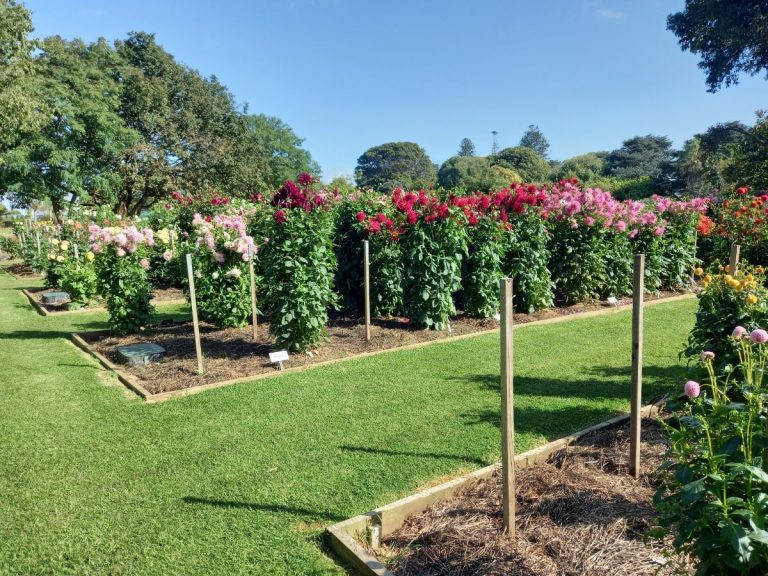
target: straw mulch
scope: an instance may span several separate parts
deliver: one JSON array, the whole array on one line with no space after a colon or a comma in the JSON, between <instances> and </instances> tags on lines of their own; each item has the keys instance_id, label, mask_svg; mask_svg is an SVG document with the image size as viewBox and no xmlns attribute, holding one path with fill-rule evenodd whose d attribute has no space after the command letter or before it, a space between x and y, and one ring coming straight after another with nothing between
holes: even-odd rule
<instances>
[{"instance_id":1,"label":"straw mulch","mask_svg":"<svg viewBox=\"0 0 768 576\"><path fill-rule=\"evenodd\" d=\"M378 556L392 563L390 567L395 574L414 576L481 575L535 576L622 576L692 574L692 567L686 559L670 553L670 543L644 538L655 516L652 500L657 482L654 475L666 449L663 432L657 423L647 420L643 424L642 473L638 481L628 476L628 425L594 433L552 456L547 464L517 471L517 534L513 539L502 533L501 474L467 487L451 499L441 503L408 520L402 528L386 541Z\"/></svg>"}]
</instances>

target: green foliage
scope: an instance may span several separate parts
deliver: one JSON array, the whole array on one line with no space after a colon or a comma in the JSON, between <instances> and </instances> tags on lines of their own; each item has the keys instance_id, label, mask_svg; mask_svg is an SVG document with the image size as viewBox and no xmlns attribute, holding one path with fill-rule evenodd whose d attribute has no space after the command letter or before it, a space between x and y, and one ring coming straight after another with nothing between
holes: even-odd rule
<instances>
[{"instance_id":1,"label":"green foliage","mask_svg":"<svg viewBox=\"0 0 768 576\"><path fill-rule=\"evenodd\" d=\"M624 141L621 148L613 151L607 156L605 169L607 175L627 180L645 177L655 178L659 176L664 163L671 161L673 152L671 141L665 136L646 135L633 137Z\"/></svg>"},{"instance_id":2,"label":"green foliage","mask_svg":"<svg viewBox=\"0 0 768 576\"><path fill-rule=\"evenodd\" d=\"M457 155L467 157L475 156L476 151L473 142L468 138L463 138L460 143L460 146Z\"/></svg>"},{"instance_id":3,"label":"green foliage","mask_svg":"<svg viewBox=\"0 0 768 576\"><path fill-rule=\"evenodd\" d=\"M268 233L270 240L262 252L264 275L270 280L266 283L262 301L270 322L270 331L279 345L295 351L308 351L321 343L326 337L325 327L328 317L328 309L337 305L338 297L333 290L336 259L333 248L334 219L331 212L321 209L306 211L300 208L281 211L285 216L283 223L273 218Z\"/></svg>"},{"instance_id":4,"label":"green foliage","mask_svg":"<svg viewBox=\"0 0 768 576\"><path fill-rule=\"evenodd\" d=\"M703 362L710 378L704 393L700 398L693 383L686 385L689 394L695 397L685 405L683 416L679 418L679 429L667 425L671 445L668 454L669 459L663 467L665 482L655 495L655 504L660 513L660 525L674 533L674 547L698 560L695 574L732 574L755 575L765 574L768 564L768 474L763 452L768 446L768 439L764 419L768 392L764 378L768 353L763 344L752 345L745 337L736 343L740 361L738 367L729 369L722 378L717 378L711 358Z\"/></svg>"},{"instance_id":5,"label":"green foliage","mask_svg":"<svg viewBox=\"0 0 768 576\"><path fill-rule=\"evenodd\" d=\"M519 144L520 147L530 148L542 158L547 159L550 145L538 126L534 125L530 125L522 137Z\"/></svg>"},{"instance_id":6,"label":"green foliage","mask_svg":"<svg viewBox=\"0 0 768 576\"><path fill-rule=\"evenodd\" d=\"M600 296L604 266L601 258L604 232L599 226L571 228L567 221L552 221L550 225L550 257L549 267L554 285L556 301L562 303L569 304L591 300Z\"/></svg>"},{"instance_id":7,"label":"green foliage","mask_svg":"<svg viewBox=\"0 0 768 576\"><path fill-rule=\"evenodd\" d=\"M739 73L743 72L754 75L764 72L768 76L768 5L762 0L741 0L735 3L718 0L686 0L684 11L668 15L667 26L677 37L681 48L700 56L699 67L707 73L706 83L709 92L715 92L722 87L738 83Z\"/></svg>"},{"instance_id":8,"label":"green foliage","mask_svg":"<svg viewBox=\"0 0 768 576\"><path fill-rule=\"evenodd\" d=\"M249 323L252 314L250 281L248 265L236 254L227 254L227 260L221 263L215 262L209 253L197 252L193 259L195 274L195 286L199 312L202 319L222 328L241 327Z\"/></svg>"},{"instance_id":9,"label":"green foliage","mask_svg":"<svg viewBox=\"0 0 768 576\"><path fill-rule=\"evenodd\" d=\"M489 157L489 159L492 164L513 170L518 173L523 181L528 182L542 182L547 178L549 171L549 165L547 161L535 151L529 147L517 146L519 147L507 148L502 150L496 154Z\"/></svg>"},{"instance_id":10,"label":"green foliage","mask_svg":"<svg viewBox=\"0 0 768 576\"><path fill-rule=\"evenodd\" d=\"M617 297L632 294L633 269L633 247L627 235L614 233L607 231L603 234L603 240L600 253L603 265L599 295L602 299L611 296Z\"/></svg>"},{"instance_id":11,"label":"green foliage","mask_svg":"<svg viewBox=\"0 0 768 576\"><path fill-rule=\"evenodd\" d=\"M631 199L635 200L647 198L658 192L657 186L652 178L648 176L637 177L639 178L628 179L613 177L601 177L595 178L585 183L585 187L594 188L599 188L603 190L610 191L616 199L623 200Z\"/></svg>"},{"instance_id":12,"label":"green foliage","mask_svg":"<svg viewBox=\"0 0 768 576\"><path fill-rule=\"evenodd\" d=\"M402 237L402 251L404 262L404 281L405 285L404 298L405 312L414 326L442 330L448 326L450 316L456 313L452 295L461 288L461 279L462 260L467 254L467 244L466 229L455 214L448 218L440 218L428 223L421 218L418 223L409 227Z\"/></svg>"},{"instance_id":13,"label":"green foliage","mask_svg":"<svg viewBox=\"0 0 768 576\"><path fill-rule=\"evenodd\" d=\"M678 289L690 283L691 273L695 265L696 233L696 225L699 218L699 214L677 213L668 215L668 222L663 239L663 252L664 264L660 277L662 288Z\"/></svg>"},{"instance_id":14,"label":"green foliage","mask_svg":"<svg viewBox=\"0 0 768 576\"><path fill-rule=\"evenodd\" d=\"M140 264L141 251L123 256L117 256L114 246L105 247L93 262L96 273L98 291L106 300L110 329L116 334L143 332L151 323L154 309L150 302L152 295L152 287L148 280L147 272Z\"/></svg>"},{"instance_id":15,"label":"green foliage","mask_svg":"<svg viewBox=\"0 0 768 576\"><path fill-rule=\"evenodd\" d=\"M521 180L520 176L513 171L499 166L493 166L486 157L464 156L459 155L450 158L443 163L437 174L438 184L447 190L460 189L467 191L479 191L486 192L499 189L509 185L513 182Z\"/></svg>"},{"instance_id":16,"label":"green foliage","mask_svg":"<svg viewBox=\"0 0 768 576\"><path fill-rule=\"evenodd\" d=\"M356 184L361 187L370 187L380 192L389 192L395 188L400 187L408 190L433 187L436 180L436 168L425 152L423 148L412 142L392 142L370 148L358 158L355 173Z\"/></svg>"},{"instance_id":17,"label":"green foliage","mask_svg":"<svg viewBox=\"0 0 768 576\"><path fill-rule=\"evenodd\" d=\"M93 263L86 258L83 258L79 261L74 258L69 258L61 268L58 282L61 289L69 294L70 300L69 309L75 309L88 305L97 293L97 278Z\"/></svg>"},{"instance_id":18,"label":"green foliage","mask_svg":"<svg viewBox=\"0 0 768 576\"><path fill-rule=\"evenodd\" d=\"M703 351L707 350L715 353L718 363L725 365L736 360L736 352L734 344L729 337L735 327L740 325L748 329L765 326L768 320L768 292L764 285L765 279L760 269L755 269L742 265L736 277L731 277L715 263L713 272L704 276L701 290L698 296L698 306L695 325L688 338L687 346L683 354L688 358L695 358ZM742 288L741 281L746 281Z\"/></svg>"},{"instance_id":19,"label":"green foliage","mask_svg":"<svg viewBox=\"0 0 768 576\"><path fill-rule=\"evenodd\" d=\"M528 313L550 307L554 304L552 277L548 267L550 260L549 236L546 224L538 212L528 209L522 213L509 216L512 227L507 237L507 242L504 258L504 274L514 279L514 305L517 310Z\"/></svg>"},{"instance_id":20,"label":"green foliage","mask_svg":"<svg viewBox=\"0 0 768 576\"><path fill-rule=\"evenodd\" d=\"M587 184L599 178L603 175L605 167L607 153L601 153L594 152L570 158L561 163L555 170L553 176L553 180L576 178L580 181ZM614 188L606 188L612 191Z\"/></svg>"},{"instance_id":21,"label":"green foliage","mask_svg":"<svg viewBox=\"0 0 768 576\"><path fill-rule=\"evenodd\" d=\"M9 147L17 143L20 138L34 133L40 126L42 113L41 104L35 93L33 86L34 80L32 72L32 53L36 46L35 42L28 38L33 30L29 9L13 0L0 0L0 72L0 166L4 161L3 155Z\"/></svg>"},{"instance_id":22,"label":"green foliage","mask_svg":"<svg viewBox=\"0 0 768 576\"><path fill-rule=\"evenodd\" d=\"M488 218L482 218L477 225L468 228L468 255L464 262L463 269L463 307L466 314L480 318L490 318L499 312L499 280L503 277L502 262L507 234L499 220Z\"/></svg>"}]
</instances>

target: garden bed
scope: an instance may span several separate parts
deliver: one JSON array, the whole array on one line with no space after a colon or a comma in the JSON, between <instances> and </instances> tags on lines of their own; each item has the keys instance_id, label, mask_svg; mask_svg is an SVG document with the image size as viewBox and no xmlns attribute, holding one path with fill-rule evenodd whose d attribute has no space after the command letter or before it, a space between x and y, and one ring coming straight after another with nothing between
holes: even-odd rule
<instances>
[{"instance_id":1,"label":"garden bed","mask_svg":"<svg viewBox=\"0 0 768 576\"><path fill-rule=\"evenodd\" d=\"M35 271L27 263L15 263L3 267L2 269L10 275L17 279L39 279L42 277L40 273Z\"/></svg>"},{"instance_id":2,"label":"garden bed","mask_svg":"<svg viewBox=\"0 0 768 576\"><path fill-rule=\"evenodd\" d=\"M32 288L22 289L22 291L36 310L42 315L58 314L65 313L96 311L105 309L105 305L104 301L97 299L90 304L81 308L71 309L69 303L57 305L47 304L43 303L42 298L46 293L60 291L56 289ZM152 302L154 305L165 304L177 304L186 303L186 299L182 291L176 288L156 288L153 293Z\"/></svg>"},{"instance_id":3,"label":"garden bed","mask_svg":"<svg viewBox=\"0 0 768 576\"><path fill-rule=\"evenodd\" d=\"M692 574L692 567L686 559L669 553L670 541L644 540L655 518L653 495L657 487L656 473L667 447L661 424L647 420L643 422L641 475L637 480L628 475L629 425L625 424L593 432L554 454L544 463L520 470L516 476L517 511L516 534L513 539L503 534L501 483L500 473L466 486L453 496L408 519L401 528L388 537L376 553L394 575L444 575L501 574L521 576L600 575L610 576Z\"/></svg>"},{"instance_id":4,"label":"garden bed","mask_svg":"<svg viewBox=\"0 0 768 576\"><path fill-rule=\"evenodd\" d=\"M117 347L146 342L158 344L167 350L163 359L145 366L122 366L118 369L150 395L160 395L233 383L278 374L276 366L269 362L268 353L277 349L270 335L268 322L259 321L257 340L253 340L251 327L220 329L206 323L201 323L201 335L205 372L198 375L192 322L162 323L139 335L115 336L105 332L82 333L78 336L89 349L108 361L110 369L118 362ZM406 318L374 319L371 341L366 343L364 325L361 318L342 315L332 316L328 326L329 342L310 354L293 354L285 364L287 369L298 370L322 364L398 348L420 346L450 338L460 338L497 330L498 323L495 319L481 320L459 316L451 323L451 331L417 330L410 328ZM517 324L525 324L538 321L553 321L580 313L609 312L617 307L596 303L549 309L533 314L515 314ZM662 301L679 294L662 293L652 299ZM632 301L627 300L619 303L625 305Z\"/></svg>"}]
</instances>

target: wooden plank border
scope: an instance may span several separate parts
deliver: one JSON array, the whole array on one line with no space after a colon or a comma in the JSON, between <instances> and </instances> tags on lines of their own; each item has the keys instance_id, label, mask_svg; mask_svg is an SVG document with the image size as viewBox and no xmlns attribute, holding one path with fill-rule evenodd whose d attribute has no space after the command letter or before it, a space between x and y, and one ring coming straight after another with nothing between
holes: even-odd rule
<instances>
[{"instance_id":1,"label":"wooden plank border","mask_svg":"<svg viewBox=\"0 0 768 576\"><path fill-rule=\"evenodd\" d=\"M50 311L37 301L32 293L27 289L21 289L21 291L27 298L35 310L42 316L63 316L73 314L84 313L103 312L107 310L106 307L101 306L93 307L84 307L74 310ZM186 299L173 299L159 302L154 306L177 305L187 304Z\"/></svg>"},{"instance_id":2,"label":"wooden plank border","mask_svg":"<svg viewBox=\"0 0 768 576\"><path fill-rule=\"evenodd\" d=\"M416 349L439 344L444 344L498 333L500 328L495 328L471 333L448 337L396 347L356 354L341 358L332 359L302 366L290 367L283 370L263 373L215 382L184 389L153 394L140 385L135 377L115 365L95 350L76 333L72 334L73 341L77 338L82 344L75 342L77 346L98 360L103 365L116 372L121 382L132 381L142 389L143 393L137 392L135 385L125 384L136 392L149 403L155 403L183 397L226 386L274 378L336 364L389 353ZM584 318L614 314L632 308L632 303L621 306L560 316L556 317L515 324L515 331L529 326L549 324ZM684 294L666 298L662 298L645 303L645 307L694 298L696 294ZM109 331L94 331L87 334L96 336ZM109 363L108 367L101 359Z\"/></svg>"},{"instance_id":3,"label":"wooden plank border","mask_svg":"<svg viewBox=\"0 0 768 576\"><path fill-rule=\"evenodd\" d=\"M451 497L460 489L479 480L488 478L501 468L501 463L496 463L460 476L454 479L333 525L326 529L326 536L331 549L341 558L355 569L358 574L365 576L394 576L384 564L377 559L370 546L366 546L363 542L370 541L370 535L375 533L377 538L385 538L400 528L410 516L421 513L430 506ZM550 456L588 434L629 420L630 414L622 414L520 454L515 457L515 469L523 469L546 461ZM646 418L659 414L661 403L644 406L641 410L641 415Z\"/></svg>"}]
</instances>

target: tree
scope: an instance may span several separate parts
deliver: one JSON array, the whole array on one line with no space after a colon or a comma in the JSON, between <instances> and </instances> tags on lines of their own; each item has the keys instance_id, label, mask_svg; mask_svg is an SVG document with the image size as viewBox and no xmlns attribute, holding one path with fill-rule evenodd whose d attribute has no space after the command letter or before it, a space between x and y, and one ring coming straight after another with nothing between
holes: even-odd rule
<instances>
[{"instance_id":1,"label":"tree","mask_svg":"<svg viewBox=\"0 0 768 576\"><path fill-rule=\"evenodd\" d=\"M423 148L412 142L392 142L370 148L358 158L355 173L356 184L361 187L370 187L381 192L388 192L397 187L408 189L426 188L434 185L436 180L436 168L427 155Z\"/></svg>"},{"instance_id":2,"label":"tree","mask_svg":"<svg viewBox=\"0 0 768 576\"><path fill-rule=\"evenodd\" d=\"M570 158L561 163L554 172L555 179L578 178L582 183L587 183L604 175L606 162L607 152L592 152Z\"/></svg>"},{"instance_id":3,"label":"tree","mask_svg":"<svg viewBox=\"0 0 768 576\"><path fill-rule=\"evenodd\" d=\"M668 16L667 26L677 37L682 48L700 56L699 67L706 71L706 83L710 93L737 83L740 71L753 76L765 70L768 79L768 3L764 0L686 0L684 10Z\"/></svg>"},{"instance_id":4,"label":"tree","mask_svg":"<svg viewBox=\"0 0 768 576\"><path fill-rule=\"evenodd\" d=\"M529 148L535 151L540 156L545 159L548 158L548 152L550 145L538 126L534 125L530 125L520 140L519 146Z\"/></svg>"},{"instance_id":5,"label":"tree","mask_svg":"<svg viewBox=\"0 0 768 576\"><path fill-rule=\"evenodd\" d=\"M547 178L549 170L549 165L546 160L529 147L517 146L519 147L506 148L489 158L492 164L516 171L525 182L542 182Z\"/></svg>"},{"instance_id":6,"label":"tree","mask_svg":"<svg viewBox=\"0 0 768 576\"><path fill-rule=\"evenodd\" d=\"M485 192L509 186L512 182L521 180L520 176L516 173L500 166L493 166L486 157L471 157L458 155L450 158L441 166L437 176L439 185L447 189L461 188L467 191L481 191Z\"/></svg>"},{"instance_id":7,"label":"tree","mask_svg":"<svg viewBox=\"0 0 768 576\"><path fill-rule=\"evenodd\" d=\"M5 165L0 168L0 187L10 193L14 205L27 208L33 201L50 200L55 218L59 218L65 202L76 203L81 201L99 203L101 198L112 198L122 184L114 167L124 148L138 140L138 134L124 126L120 113L119 89L116 74L119 64L114 53L103 40L88 46L81 41L66 41L57 36L43 40L35 63L37 96L45 103L46 114L38 132L26 138L7 152Z\"/></svg>"},{"instance_id":8,"label":"tree","mask_svg":"<svg viewBox=\"0 0 768 576\"><path fill-rule=\"evenodd\" d=\"M644 136L637 136L624 141L621 148L613 151L608 155L606 163L606 175L627 179L632 179L647 176L655 179L660 175L663 164L671 160L673 156L672 144L668 137L662 136L648 135Z\"/></svg>"},{"instance_id":9,"label":"tree","mask_svg":"<svg viewBox=\"0 0 768 576\"><path fill-rule=\"evenodd\" d=\"M460 147L457 155L464 157L470 157L475 156L476 151L473 142L468 138L463 138L460 143Z\"/></svg>"},{"instance_id":10,"label":"tree","mask_svg":"<svg viewBox=\"0 0 768 576\"><path fill-rule=\"evenodd\" d=\"M0 165L3 161L3 153L21 137L26 134L34 133L40 126L41 118L39 113L40 103L35 96L35 90L32 84L32 53L36 43L28 38L33 29L30 13L25 7L12 0L0 0Z\"/></svg>"}]
</instances>

